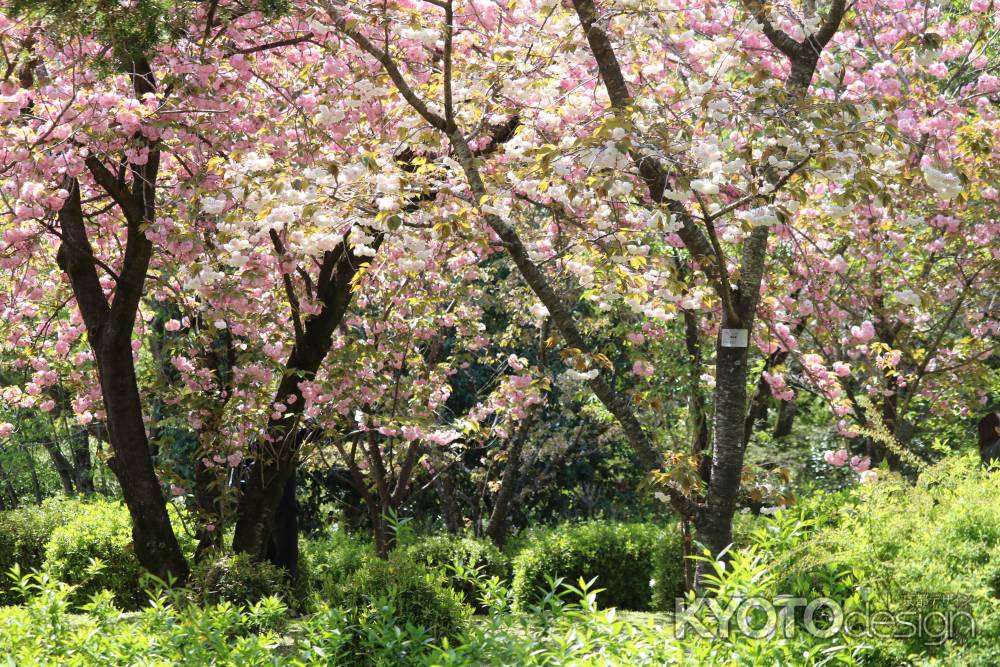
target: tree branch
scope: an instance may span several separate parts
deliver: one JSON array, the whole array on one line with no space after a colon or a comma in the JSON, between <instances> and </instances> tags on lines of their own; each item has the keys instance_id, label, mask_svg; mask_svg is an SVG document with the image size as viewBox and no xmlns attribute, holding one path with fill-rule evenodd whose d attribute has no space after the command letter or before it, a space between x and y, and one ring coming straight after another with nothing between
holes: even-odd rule
<instances>
[{"instance_id":1,"label":"tree branch","mask_svg":"<svg viewBox=\"0 0 1000 667\"><path fill-rule=\"evenodd\" d=\"M329 2L326 9L334 24L341 32L352 40L357 46L377 60L382 66L405 100L434 128L447 133L449 127L447 120L429 109L426 104L412 89L394 62L385 51L379 49L366 37L358 31L352 22L344 18L339 11Z\"/></svg>"},{"instance_id":2,"label":"tree branch","mask_svg":"<svg viewBox=\"0 0 1000 667\"><path fill-rule=\"evenodd\" d=\"M299 301L294 289L290 274L285 271L281 266L285 254L285 250L280 238L275 230L271 228L269 235L275 250L278 256L279 268L282 278L286 294L291 310L291 317L296 345L300 347L303 343L304 335L301 319L300 308Z\"/></svg>"}]
</instances>

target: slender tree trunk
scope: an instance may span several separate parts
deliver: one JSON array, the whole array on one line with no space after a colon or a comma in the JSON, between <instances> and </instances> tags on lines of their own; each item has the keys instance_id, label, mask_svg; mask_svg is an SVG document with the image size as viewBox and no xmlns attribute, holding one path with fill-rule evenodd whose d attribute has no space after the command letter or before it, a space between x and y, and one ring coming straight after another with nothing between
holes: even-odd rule
<instances>
[{"instance_id":1,"label":"slender tree trunk","mask_svg":"<svg viewBox=\"0 0 1000 667\"><path fill-rule=\"evenodd\" d=\"M18 495L5 468L0 463L0 479L3 483L8 495L10 509L16 509L18 505Z\"/></svg>"},{"instance_id":2,"label":"slender tree trunk","mask_svg":"<svg viewBox=\"0 0 1000 667\"><path fill-rule=\"evenodd\" d=\"M29 448L22 446L22 451L25 455L26 460L28 465L32 488L33 493L36 505L42 504L43 496L35 465L34 457Z\"/></svg>"},{"instance_id":3,"label":"slender tree trunk","mask_svg":"<svg viewBox=\"0 0 1000 667\"><path fill-rule=\"evenodd\" d=\"M199 562L212 550L222 546L223 525L221 520L220 493L218 476L214 472L215 468L209 469L203 461L204 455L196 455L194 466L194 488L195 500L199 513L197 535L198 542L195 553L195 561Z\"/></svg>"},{"instance_id":4,"label":"slender tree trunk","mask_svg":"<svg viewBox=\"0 0 1000 667\"><path fill-rule=\"evenodd\" d=\"M791 400L779 402L778 413L773 433L773 437L778 441L791 435L794 422L798 409L797 400L794 396Z\"/></svg>"},{"instance_id":5,"label":"slender tree trunk","mask_svg":"<svg viewBox=\"0 0 1000 667\"><path fill-rule=\"evenodd\" d=\"M532 406L531 411L521 422L509 449L500 487L496 496L485 534L497 547L502 548L506 541L509 524L508 518L510 504L517 489L517 482L520 476L522 454L523 448L532 430L539 405Z\"/></svg>"},{"instance_id":6,"label":"slender tree trunk","mask_svg":"<svg viewBox=\"0 0 1000 667\"><path fill-rule=\"evenodd\" d=\"M59 476L63 489L64 493L68 496L74 495L73 469L71 464L59 447L58 443L54 441L46 441L43 445L48 453Z\"/></svg>"},{"instance_id":7,"label":"slender tree trunk","mask_svg":"<svg viewBox=\"0 0 1000 667\"><path fill-rule=\"evenodd\" d=\"M685 345L688 355L688 399L689 425L692 451L698 463L699 476L705 484L709 483L711 472L711 458L707 455L709 451L709 431L706 406L704 396L701 390L701 376L704 363L697 319L694 313L684 309L683 314L685 325ZM682 515L680 523L682 538L682 558L686 590L694 589L695 561L691 558L695 553L693 538L692 521Z\"/></svg>"},{"instance_id":8,"label":"slender tree trunk","mask_svg":"<svg viewBox=\"0 0 1000 667\"><path fill-rule=\"evenodd\" d=\"M111 495L107 472L108 468L107 465L100 465L97 469L99 473L98 479L97 490L101 495L107 497ZM104 460L103 448L107 440L103 439L99 439L95 446L96 453L99 460Z\"/></svg>"},{"instance_id":9,"label":"slender tree trunk","mask_svg":"<svg viewBox=\"0 0 1000 667\"><path fill-rule=\"evenodd\" d=\"M703 356L696 316L688 310L683 310L685 326L685 345L688 355L688 401L689 423L692 451L699 463L699 472L703 481L708 482L711 468L710 458L706 455L709 450L709 430L705 400L701 390L701 377L703 365Z\"/></svg>"},{"instance_id":10,"label":"slender tree trunk","mask_svg":"<svg viewBox=\"0 0 1000 667\"><path fill-rule=\"evenodd\" d=\"M94 494L93 470L88 431L83 428L70 431L73 474L74 482L78 493L87 496Z\"/></svg>"},{"instance_id":11,"label":"slender tree trunk","mask_svg":"<svg viewBox=\"0 0 1000 667\"><path fill-rule=\"evenodd\" d=\"M746 412L746 418L744 424L744 447L748 446L752 438L754 431L758 424L768 419L770 386L762 374L758 381L753 395L750 401L750 405Z\"/></svg>"},{"instance_id":12,"label":"slender tree trunk","mask_svg":"<svg viewBox=\"0 0 1000 667\"><path fill-rule=\"evenodd\" d=\"M460 523L455 498L453 483L446 470L434 476L433 484L441 502L442 517L447 531L452 534L457 534L460 530Z\"/></svg>"},{"instance_id":13,"label":"slender tree trunk","mask_svg":"<svg viewBox=\"0 0 1000 667\"><path fill-rule=\"evenodd\" d=\"M771 394L771 389L762 372L758 380L745 423L744 446L748 446L752 437L754 430L758 423L767 419L769 410L769 404L768 399ZM785 363L789 356L789 352L786 348L771 352L765 363L763 371L769 371ZM805 319L798 322L792 332L793 336L799 336L805 327ZM783 407L786 401L778 401L779 419ZM799 292L795 292L792 297L797 296Z\"/></svg>"}]
</instances>

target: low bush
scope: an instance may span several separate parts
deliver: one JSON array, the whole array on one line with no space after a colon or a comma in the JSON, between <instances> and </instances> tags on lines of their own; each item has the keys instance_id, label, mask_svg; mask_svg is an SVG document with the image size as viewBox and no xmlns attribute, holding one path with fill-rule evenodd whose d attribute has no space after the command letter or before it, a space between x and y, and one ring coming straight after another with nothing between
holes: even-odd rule
<instances>
[{"instance_id":1,"label":"low bush","mask_svg":"<svg viewBox=\"0 0 1000 667\"><path fill-rule=\"evenodd\" d=\"M481 611L479 586L476 581L493 577L505 580L510 578L510 564L507 558L497 547L487 540L447 534L425 537L403 549L403 553L412 560L444 573L451 587L461 593L465 602Z\"/></svg>"},{"instance_id":2,"label":"low bush","mask_svg":"<svg viewBox=\"0 0 1000 667\"><path fill-rule=\"evenodd\" d=\"M342 531L335 531L326 536L302 540L300 544L300 558L299 562L300 576L308 581L307 588L321 600L328 600L337 595L344 584L367 560L375 556L374 547L370 541Z\"/></svg>"},{"instance_id":3,"label":"low bush","mask_svg":"<svg viewBox=\"0 0 1000 667\"><path fill-rule=\"evenodd\" d=\"M54 530L74 514L80 503L76 499L56 498L45 499L41 506L30 506L0 513L0 606L19 603L21 600L6 573L17 564L22 571L39 570L45 561L45 546Z\"/></svg>"},{"instance_id":4,"label":"low bush","mask_svg":"<svg viewBox=\"0 0 1000 667\"><path fill-rule=\"evenodd\" d=\"M73 587L44 575L24 577L22 587L26 600L25 606L0 609L0 653L5 665L100 667L141 664L174 665L238 665L243 666L326 665L321 656L302 649L300 661L275 659L275 649L287 609L276 598L266 598L250 606L236 606L227 602L211 605L173 604L175 599L160 597L125 621L110 592L100 592L81 608L73 601L77 596Z\"/></svg>"},{"instance_id":5,"label":"low bush","mask_svg":"<svg viewBox=\"0 0 1000 667\"><path fill-rule=\"evenodd\" d=\"M195 599L202 604L226 601L235 604L251 604L271 596L289 600L293 599L285 571L270 563L253 561L244 553L234 555L223 555L204 561L193 568L188 585Z\"/></svg>"},{"instance_id":6,"label":"low bush","mask_svg":"<svg viewBox=\"0 0 1000 667\"><path fill-rule=\"evenodd\" d=\"M794 595L825 596L843 603L847 609L867 609L869 615L885 611L896 619L909 615L915 620L949 619L951 634L947 641L934 636L940 628L922 628L920 633L878 640L867 656L866 664L878 665L915 664L959 664L972 667L996 664L995 648L1000 640L1000 477L1000 472L984 472L973 457L951 457L923 471L915 485L885 474L877 483L860 488L853 502L830 506L833 517L820 517L823 527L776 557L777 591ZM970 618L976 623L973 633Z\"/></svg>"},{"instance_id":7,"label":"low bush","mask_svg":"<svg viewBox=\"0 0 1000 667\"><path fill-rule=\"evenodd\" d=\"M506 606L492 607L489 616L446 643L435 638L390 603L372 608L363 616L324 603L289 636L279 636L283 616L280 602L270 597L248 607L229 604L175 606L169 597L160 597L142 611L124 619L107 593L96 596L80 614L71 615L70 587L42 576L25 578L26 605L0 610L0 655L11 665L98 667L135 664L192 665L239 665L243 667L316 667L332 665L367 667L479 667L484 665L633 667L640 665L743 665L750 666L835 664L844 667L859 665L856 647L799 633L789 640L779 635L752 640L739 633L720 633L704 639L692 631L682 640L676 638L667 622L648 617L626 621L618 613L597 610L596 596L584 587L574 592L567 587L522 614L510 615ZM763 594L770 574L758 559L740 554L725 572L719 572L718 601L728 608L735 593ZM713 614L705 612L701 620L714 631ZM497 591L499 599L508 599L510 594Z\"/></svg>"},{"instance_id":8,"label":"low bush","mask_svg":"<svg viewBox=\"0 0 1000 667\"><path fill-rule=\"evenodd\" d=\"M58 580L76 587L73 599L78 604L87 601L93 593L106 589L112 593L117 604L126 609L137 609L146 599L140 584L142 569L133 551L130 514L122 504L99 501L79 503L72 517L53 531L45 547L44 569ZM91 566L92 561L100 561L101 567L95 572Z\"/></svg>"},{"instance_id":9,"label":"low bush","mask_svg":"<svg viewBox=\"0 0 1000 667\"><path fill-rule=\"evenodd\" d=\"M352 615L362 627L373 619L384 617L390 609L391 615L425 631L435 638L453 638L466 628L472 612L471 608L463 602L462 595L450 587L443 573L416 562L402 552L396 551L386 560L370 557L340 586L333 602L352 611Z\"/></svg>"},{"instance_id":10,"label":"low bush","mask_svg":"<svg viewBox=\"0 0 1000 667\"><path fill-rule=\"evenodd\" d=\"M650 609L651 599L650 581L654 578L654 558L659 543L663 540L679 540L676 530L667 531L653 524L593 521L579 524L568 524L547 532L535 531L530 546L523 549L514 559L513 591L517 605L522 608L529 606L550 588L547 580L561 578L575 584L581 577L586 581L596 577L596 587L604 590L597 597L601 606L641 611ZM663 566L664 586L671 585L677 574Z\"/></svg>"}]
</instances>

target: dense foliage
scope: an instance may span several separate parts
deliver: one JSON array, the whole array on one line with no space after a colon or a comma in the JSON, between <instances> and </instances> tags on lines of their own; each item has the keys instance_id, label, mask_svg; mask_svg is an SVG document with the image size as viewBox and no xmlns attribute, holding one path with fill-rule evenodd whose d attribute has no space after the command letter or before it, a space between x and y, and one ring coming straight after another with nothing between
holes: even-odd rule
<instances>
[{"instance_id":1,"label":"dense foliage","mask_svg":"<svg viewBox=\"0 0 1000 667\"><path fill-rule=\"evenodd\" d=\"M116 604L127 609L138 608L144 601L140 580L142 569L131 548L131 525L128 515L120 505L109 503L88 504L76 506L76 512L62 524L55 528L45 548L44 569L59 581L75 586L74 601L83 603L93 594L106 589L112 593Z\"/></svg>"},{"instance_id":2,"label":"dense foliage","mask_svg":"<svg viewBox=\"0 0 1000 667\"><path fill-rule=\"evenodd\" d=\"M254 562L245 554L237 554L205 559L193 569L188 585L199 602L207 603L229 602L233 604L254 604L267 597L276 597L288 600L292 597L284 571L269 563Z\"/></svg>"},{"instance_id":3,"label":"dense foliage","mask_svg":"<svg viewBox=\"0 0 1000 667\"><path fill-rule=\"evenodd\" d=\"M1 587L0 660L20 664L735 664L987 664L1000 616L1000 542L995 465L1000 446L1000 4L995 0L208 0L0 0L0 568L13 577ZM926 619L968 609L978 632L880 637L816 632L813 603L838 611ZM807 601L768 634L729 621L769 624L769 604Z\"/></svg>"},{"instance_id":4,"label":"dense foliage","mask_svg":"<svg viewBox=\"0 0 1000 667\"><path fill-rule=\"evenodd\" d=\"M552 588L552 582L561 577L570 582L597 580L596 588L602 589L597 598L600 605L640 611L649 609L653 582L655 555L659 541L680 540L677 531L672 535L661 527L647 524L625 524L599 521L564 526L552 531L541 531L530 539L530 544L514 560L513 591L518 604L528 606ZM676 569L670 582L679 589Z\"/></svg>"}]
</instances>

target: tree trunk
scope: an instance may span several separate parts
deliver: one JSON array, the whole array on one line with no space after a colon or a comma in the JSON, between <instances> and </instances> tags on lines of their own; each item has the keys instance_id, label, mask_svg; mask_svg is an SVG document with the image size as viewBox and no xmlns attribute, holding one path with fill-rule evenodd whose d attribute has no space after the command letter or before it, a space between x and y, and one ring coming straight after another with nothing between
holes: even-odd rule
<instances>
[{"instance_id":1,"label":"tree trunk","mask_svg":"<svg viewBox=\"0 0 1000 667\"><path fill-rule=\"evenodd\" d=\"M372 498L369 504L369 515L373 528L373 538L376 554L380 558L384 560L388 558L388 556L394 545L394 540L387 524L386 517L381 511L376 498Z\"/></svg>"},{"instance_id":2,"label":"tree trunk","mask_svg":"<svg viewBox=\"0 0 1000 667\"><path fill-rule=\"evenodd\" d=\"M86 429L82 428L71 431L71 450L74 482L78 493L87 496L94 494L93 471L89 440L89 434Z\"/></svg>"},{"instance_id":3,"label":"tree trunk","mask_svg":"<svg viewBox=\"0 0 1000 667\"><path fill-rule=\"evenodd\" d=\"M195 553L195 561L200 563L208 552L222 546L222 539L223 528L221 520L219 481L216 475L203 462L203 458L200 445L199 450L196 454L194 465L194 486L195 502L199 513L197 535L198 542Z\"/></svg>"},{"instance_id":4,"label":"tree trunk","mask_svg":"<svg viewBox=\"0 0 1000 667\"><path fill-rule=\"evenodd\" d=\"M18 498L17 493L5 468L0 463L0 481L2 481L9 497L9 509L16 509L18 505ZM0 494L0 498L2 498L2 494Z\"/></svg>"},{"instance_id":5,"label":"tree trunk","mask_svg":"<svg viewBox=\"0 0 1000 667\"><path fill-rule=\"evenodd\" d=\"M296 325L297 339L288 359L273 402L288 406L280 418L269 420L266 442L259 443L246 487L240 500L239 513L232 545L235 552L248 554L256 558L265 558L271 541L271 534L276 524L297 525L295 518L284 516L275 522L281 508L288 509L291 505L282 502L288 484L296 469L299 448L306 434L300 431L300 418L305 402L299 388L300 381L310 378L317 372L331 345L333 333L342 320L352 299L352 282L363 261L349 250L346 239L337 249L326 253L316 285L317 295L322 305L320 312ZM379 233L371 245L377 250L383 238ZM293 307L293 316L297 318L297 307Z\"/></svg>"},{"instance_id":6,"label":"tree trunk","mask_svg":"<svg viewBox=\"0 0 1000 667\"><path fill-rule=\"evenodd\" d=\"M125 502L131 515L133 544L137 558L147 570L164 580L173 577L182 581L187 577L188 567L172 529L166 507L162 488L156 476L149 448L137 385L131 347L127 345L103 350L97 354L104 402L107 415L106 423L114 455L109 461L109 466L119 480Z\"/></svg>"},{"instance_id":7,"label":"tree trunk","mask_svg":"<svg viewBox=\"0 0 1000 667\"><path fill-rule=\"evenodd\" d=\"M143 221L153 219L154 188L159 158L158 151L150 150L149 162L134 175L132 192L122 189L115 177L94 157L87 158L87 163L96 180L110 193L122 209L128 223L128 236L122 265L110 306L100 284L82 210L80 186L76 179L67 179L66 186L70 194L59 214L63 237L57 258L68 277L87 330L88 341L95 356L106 415L106 426L114 455L108 464L118 479L132 520L133 545L138 560L148 571L164 580L172 578L182 582L187 578L188 567L171 527L162 490L154 469L146 433L131 347L131 338L153 246L142 230Z\"/></svg>"},{"instance_id":8,"label":"tree trunk","mask_svg":"<svg viewBox=\"0 0 1000 667\"><path fill-rule=\"evenodd\" d=\"M32 490L36 505L41 505L43 498L42 491L38 477L32 452L26 447L22 445L21 449L25 456L28 467Z\"/></svg>"},{"instance_id":9,"label":"tree trunk","mask_svg":"<svg viewBox=\"0 0 1000 667\"><path fill-rule=\"evenodd\" d=\"M741 273L738 287L734 292L734 314L725 313L716 346L716 376L712 465L705 503L696 523L698 541L706 547L716 557L732 543L732 520L740 487L745 453L744 441L747 410L747 382L749 342L753 328L765 263L768 238L768 227L757 227L746 239L741 260ZM699 561L696 570L696 586L701 589L704 575L712 573L705 561ZM737 346L726 337L729 330L743 331Z\"/></svg>"},{"instance_id":10,"label":"tree trunk","mask_svg":"<svg viewBox=\"0 0 1000 667\"><path fill-rule=\"evenodd\" d=\"M797 401L794 396L791 400L779 402L778 413L773 433L773 437L778 440L788 437L792 432L795 418L798 410Z\"/></svg>"},{"instance_id":11,"label":"tree trunk","mask_svg":"<svg viewBox=\"0 0 1000 667\"><path fill-rule=\"evenodd\" d=\"M445 524L446 530L452 534L457 534L460 530L460 523L454 495L453 483L446 470L434 476L433 480L433 484L441 503L442 518Z\"/></svg>"},{"instance_id":12,"label":"tree trunk","mask_svg":"<svg viewBox=\"0 0 1000 667\"><path fill-rule=\"evenodd\" d=\"M275 522L271 531L270 540L264 557L273 564L286 570L289 574L290 578L295 579L298 574L298 507L296 499L297 476L294 470L286 483L277 509Z\"/></svg>"},{"instance_id":13,"label":"tree trunk","mask_svg":"<svg viewBox=\"0 0 1000 667\"><path fill-rule=\"evenodd\" d=\"M73 470L72 466L59 447L57 442L53 441L47 441L42 444L48 453L60 478L64 493L68 496L74 495Z\"/></svg>"},{"instance_id":14,"label":"tree trunk","mask_svg":"<svg viewBox=\"0 0 1000 667\"><path fill-rule=\"evenodd\" d=\"M694 313L684 309L683 314L685 325L685 345L688 355L688 400L689 424L692 452L698 460L700 478L707 483L710 477L711 463L710 459L706 454L709 448L709 432L706 405L701 389L701 378L703 359L697 321Z\"/></svg>"},{"instance_id":15,"label":"tree trunk","mask_svg":"<svg viewBox=\"0 0 1000 667\"><path fill-rule=\"evenodd\" d=\"M517 489L517 482L520 476L522 454L523 448L530 434L539 405L532 406L531 411L522 421L515 435L508 453L500 488L499 488L485 533L494 543L498 548L502 548L506 540L509 523L508 519L510 503Z\"/></svg>"},{"instance_id":16,"label":"tree trunk","mask_svg":"<svg viewBox=\"0 0 1000 667\"><path fill-rule=\"evenodd\" d=\"M717 345L715 407L713 437L713 457L705 505L698 514L699 539L715 556L731 542L731 522L739 487L743 461L746 409L747 347L724 347L721 335ZM727 284L726 262L709 222L710 239L706 239L684 207L674 202L667 203L682 225L677 233L694 260L708 266L714 264L715 286L723 302L722 329L744 329L749 338L758 301L767 243L767 228L756 228L744 243L738 290L733 291ZM742 4L762 27L763 33L776 49L788 57L791 68L785 83L792 100L803 95L808 88L821 52L836 32L846 10L846 0L833 0L826 17L817 31L799 42L770 23L765 4L744 0ZM634 102L610 40L600 24L594 0L572 0L613 108L626 110ZM653 201L660 203L671 176L660 167L660 160L634 151L632 157ZM699 561L697 581L701 581L706 564ZM674 499L675 505L683 505L682 499Z\"/></svg>"}]
</instances>

